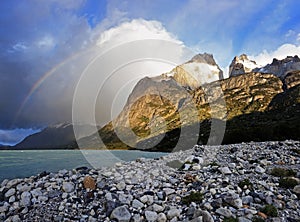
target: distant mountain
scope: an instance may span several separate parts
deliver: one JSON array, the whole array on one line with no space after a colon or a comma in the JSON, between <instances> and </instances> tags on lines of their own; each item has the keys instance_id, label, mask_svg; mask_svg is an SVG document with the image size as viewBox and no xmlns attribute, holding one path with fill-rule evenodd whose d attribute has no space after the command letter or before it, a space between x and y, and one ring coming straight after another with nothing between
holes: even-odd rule
<instances>
[{"instance_id":1,"label":"distant mountain","mask_svg":"<svg viewBox=\"0 0 300 222\"><path fill-rule=\"evenodd\" d=\"M27 137L22 141L13 147L10 148L17 149L72 149L77 148L77 145L73 129L73 125L69 123L61 123L51 126L47 127L41 131ZM89 128L91 128L91 126L83 125L85 126L77 126L87 130Z\"/></svg>"},{"instance_id":2,"label":"distant mountain","mask_svg":"<svg viewBox=\"0 0 300 222\"><path fill-rule=\"evenodd\" d=\"M258 66L255 61L249 60L246 54L241 54L243 55L237 56L233 59L229 68L229 77L230 77L251 72L258 72L262 73L273 74L283 80L286 76L295 71L299 71L300 69L300 60L298 56L297 55L293 56L288 56L284 59L280 60L274 58L271 64L268 64L262 67Z\"/></svg>"}]
</instances>

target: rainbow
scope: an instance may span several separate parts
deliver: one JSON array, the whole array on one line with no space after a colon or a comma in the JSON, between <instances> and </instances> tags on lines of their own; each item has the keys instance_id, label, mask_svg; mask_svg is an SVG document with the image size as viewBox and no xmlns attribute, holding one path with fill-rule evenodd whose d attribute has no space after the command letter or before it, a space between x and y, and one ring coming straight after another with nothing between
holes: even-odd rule
<instances>
[{"instance_id":1,"label":"rainbow","mask_svg":"<svg viewBox=\"0 0 300 222\"><path fill-rule=\"evenodd\" d=\"M44 74L43 74L41 78L36 81L31 88L21 104L19 108L11 125L13 126L15 124L23 110L26 105L30 99L37 89L39 89L41 85L61 67L66 64L70 61L78 57L88 53L92 51L94 49L90 49L82 52L78 52L73 54L61 62L56 65Z\"/></svg>"}]
</instances>

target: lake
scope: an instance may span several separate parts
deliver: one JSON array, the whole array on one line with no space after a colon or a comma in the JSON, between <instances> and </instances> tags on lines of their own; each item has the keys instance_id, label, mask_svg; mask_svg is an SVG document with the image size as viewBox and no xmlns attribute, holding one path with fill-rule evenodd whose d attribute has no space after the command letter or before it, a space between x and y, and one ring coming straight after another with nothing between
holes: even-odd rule
<instances>
[{"instance_id":1,"label":"lake","mask_svg":"<svg viewBox=\"0 0 300 222\"><path fill-rule=\"evenodd\" d=\"M0 182L7 178L8 179L28 177L34 175L36 175L44 171L51 172L56 172L62 169L72 169L83 166L99 168L105 166L111 166L120 161L131 161L140 158L157 158L167 154L168 153L154 152L133 151L121 150L115 150L111 151L105 150L87 150L83 151L77 150L28 150L20 151L2 150L0 153Z\"/></svg>"}]
</instances>

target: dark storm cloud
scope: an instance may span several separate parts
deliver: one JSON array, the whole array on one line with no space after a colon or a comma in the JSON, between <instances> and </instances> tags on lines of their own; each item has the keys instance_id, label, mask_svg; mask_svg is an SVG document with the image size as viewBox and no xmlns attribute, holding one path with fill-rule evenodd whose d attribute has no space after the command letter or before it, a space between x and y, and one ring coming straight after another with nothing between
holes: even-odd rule
<instances>
[{"instance_id":1,"label":"dark storm cloud","mask_svg":"<svg viewBox=\"0 0 300 222\"><path fill-rule=\"evenodd\" d=\"M26 112L26 103L24 107L24 112L21 112L16 122L16 115L22 103L36 82L49 70L76 52L83 51L91 47L94 40L95 32L93 33L85 17L79 14L79 9L84 5L85 1L75 0L70 0L62 1L54 0L44 1L33 0L29 1L5 1L1 2L0 22L0 110L0 128L29 127L36 125L42 125L49 122L54 122L69 118L66 113L61 111L59 116L55 116L51 114L51 105L54 105L49 96L49 100L41 99L41 103L32 110ZM47 83L43 83L48 85L48 90L55 90L50 84L63 85L58 88L66 88L63 81L72 76L63 73L56 73L56 75L65 75L52 80L57 82ZM55 97L56 104L62 102L59 97ZM45 108L50 110L45 116ZM72 71L72 67L68 67L68 71ZM69 81L74 83L74 78Z\"/></svg>"}]
</instances>

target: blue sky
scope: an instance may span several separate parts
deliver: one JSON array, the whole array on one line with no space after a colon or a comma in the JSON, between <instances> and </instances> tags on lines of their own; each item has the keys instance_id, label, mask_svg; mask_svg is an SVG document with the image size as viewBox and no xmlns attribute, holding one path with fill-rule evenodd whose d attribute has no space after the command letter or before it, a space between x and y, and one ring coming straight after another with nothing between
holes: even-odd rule
<instances>
[{"instance_id":1,"label":"blue sky","mask_svg":"<svg viewBox=\"0 0 300 222\"><path fill-rule=\"evenodd\" d=\"M158 36L158 38L177 41L198 53L208 52L213 54L219 65L225 70L235 55L245 53L262 64L271 62L273 57L281 58L287 55L300 54L300 0L284 0L280 1L270 0L186 0L136 0L124 1L112 0L108 1L100 0L48 0L44 1L34 0L5 0L1 3L0 14L0 105L0 143L15 143L24 137L26 129L31 133L36 129L50 124L71 121L72 97L76 83L80 77L80 72L93 57L94 53L86 53L78 59L71 56L99 47L103 43L112 45L124 40L149 38L149 36ZM50 70L54 74L41 83L41 78ZM59 65L68 59L68 63Z\"/></svg>"}]
</instances>

